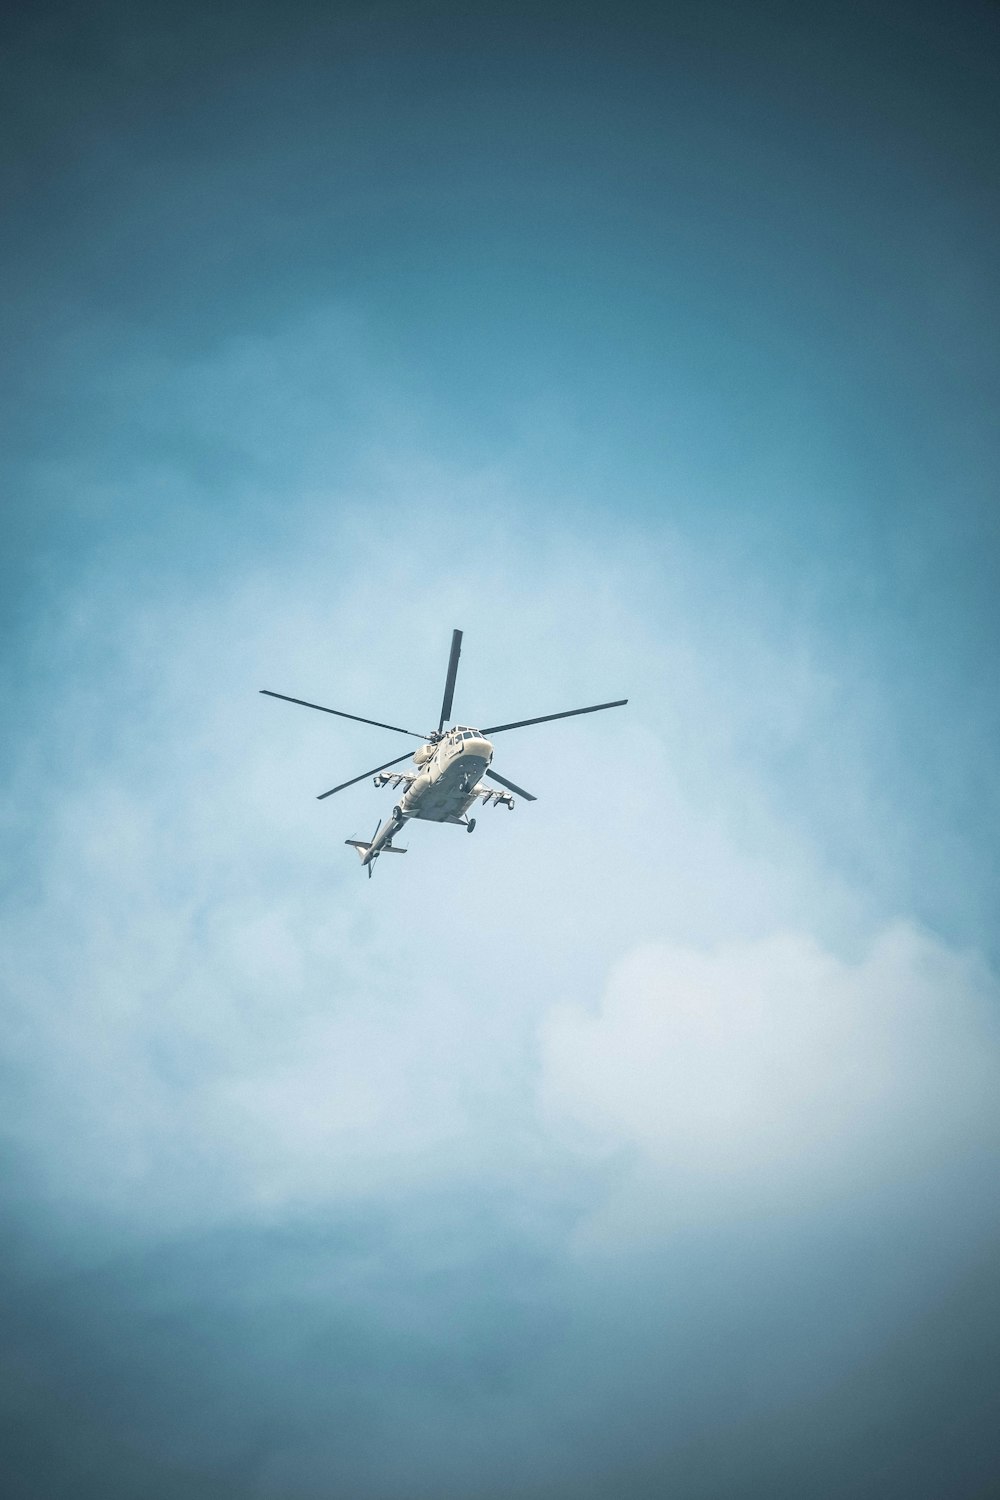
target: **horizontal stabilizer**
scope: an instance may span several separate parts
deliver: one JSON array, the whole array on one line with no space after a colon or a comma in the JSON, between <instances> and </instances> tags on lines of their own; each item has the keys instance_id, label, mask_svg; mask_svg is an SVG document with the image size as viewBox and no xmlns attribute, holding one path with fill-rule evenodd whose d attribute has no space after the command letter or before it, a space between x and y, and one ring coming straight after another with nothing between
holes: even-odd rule
<instances>
[{"instance_id":1,"label":"horizontal stabilizer","mask_svg":"<svg viewBox=\"0 0 1000 1500\"><path fill-rule=\"evenodd\" d=\"M359 852L359 857L363 859L365 855L372 847L370 843L358 840L348 839L344 843L353 847ZM377 853L389 852L405 854L407 850L390 844L383 844Z\"/></svg>"}]
</instances>

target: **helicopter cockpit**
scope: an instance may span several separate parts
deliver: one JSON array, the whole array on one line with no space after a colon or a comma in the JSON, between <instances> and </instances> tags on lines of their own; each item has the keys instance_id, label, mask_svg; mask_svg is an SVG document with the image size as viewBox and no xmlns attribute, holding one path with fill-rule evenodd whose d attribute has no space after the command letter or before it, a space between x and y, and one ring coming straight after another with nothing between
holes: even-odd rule
<instances>
[{"instance_id":1,"label":"helicopter cockpit","mask_svg":"<svg viewBox=\"0 0 1000 1500\"><path fill-rule=\"evenodd\" d=\"M464 726L454 726L445 737L445 743L449 745L452 751L462 748L466 742L473 741L477 742L477 748L473 753L479 753L479 747L488 743L480 730ZM486 754L486 760L492 760L492 748Z\"/></svg>"}]
</instances>

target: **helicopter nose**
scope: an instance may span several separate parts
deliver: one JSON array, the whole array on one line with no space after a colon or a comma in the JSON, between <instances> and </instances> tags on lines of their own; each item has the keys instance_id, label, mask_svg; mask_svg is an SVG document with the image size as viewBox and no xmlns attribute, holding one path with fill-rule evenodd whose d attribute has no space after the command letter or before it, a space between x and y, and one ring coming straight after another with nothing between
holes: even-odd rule
<instances>
[{"instance_id":1,"label":"helicopter nose","mask_svg":"<svg viewBox=\"0 0 1000 1500\"><path fill-rule=\"evenodd\" d=\"M482 736L474 736L467 740L463 746L464 753L480 758L488 763L492 754L492 744Z\"/></svg>"}]
</instances>

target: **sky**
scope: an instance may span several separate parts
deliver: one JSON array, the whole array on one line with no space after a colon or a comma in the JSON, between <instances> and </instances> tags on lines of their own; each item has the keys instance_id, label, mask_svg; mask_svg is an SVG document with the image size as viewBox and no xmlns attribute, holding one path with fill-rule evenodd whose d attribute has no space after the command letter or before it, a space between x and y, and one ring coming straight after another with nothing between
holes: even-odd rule
<instances>
[{"instance_id":1,"label":"sky","mask_svg":"<svg viewBox=\"0 0 1000 1500\"><path fill-rule=\"evenodd\" d=\"M0 1468L14 1500L503 1500L792 1500L985 1500L1000 1489L1000 937L998 399L999 12L984 4L305 3L42 3L3 21L0 663L2 686ZM405 749L402 737L258 696L263 687L426 731L436 723L453 627L465 631L454 714L480 726L627 696L627 708L496 736L496 768L539 800L480 814L475 835L419 823L369 882L343 839L367 837L392 800L365 782L320 803L317 793Z\"/></svg>"}]
</instances>

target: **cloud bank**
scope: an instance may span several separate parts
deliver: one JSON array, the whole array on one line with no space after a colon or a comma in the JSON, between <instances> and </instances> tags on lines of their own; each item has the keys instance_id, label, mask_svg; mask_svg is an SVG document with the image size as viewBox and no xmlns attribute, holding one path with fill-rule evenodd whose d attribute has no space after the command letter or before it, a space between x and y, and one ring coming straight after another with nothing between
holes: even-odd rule
<instances>
[{"instance_id":1,"label":"cloud bank","mask_svg":"<svg viewBox=\"0 0 1000 1500\"><path fill-rule=\"evenodd\" d=\"M4 433L1 985L0 1437L6 1493L18 1500L314 1500L579 1500L802 1496L980 1500L999 1471L997 1233L996 533L995 19L987 6L820 14L800 5L532 6L148 6L34 7L12 25L5 77ZM408 855L366 881L343 838L367 834L390 800L365 784L320 804L315 793L404 748L403 740L257 696L264 686L422 729L435 722L451 628L466 630L455 711L482 724L628 695L629 709L510 735L496 763L539 801L482 818L475 836L415 827Z\"/></svg>"},{"instance_id":2,"label":"cloud bank","mask_svg":"<svg viewBox=\"0 0 1000 1500\"><path fill-rule=\"evenodd\" d=\"M657 1237L691 1221L758 1213L804 1213L823 1203L870 1203L880 1192L906 1181L914 1194L933 1194L971 1171L971 1188L983 1191L981 1171L1000 1146L1000 1108L996 1092L999 994L996 978L975 955L957 952L904 923L884 930L855 961L834 956L805 934L785 933L708 952L649 944L617 963L598 1004L555 1009L544 1021L542 1092L549 1119L571 1132L579 1150L627 1157L615 1193L591 1230L620 1241L637 1233Z\"/></svg>"}]
</instances>

